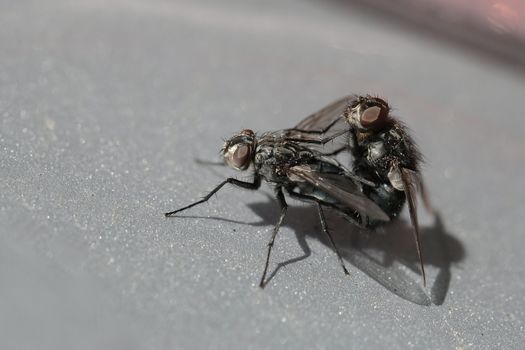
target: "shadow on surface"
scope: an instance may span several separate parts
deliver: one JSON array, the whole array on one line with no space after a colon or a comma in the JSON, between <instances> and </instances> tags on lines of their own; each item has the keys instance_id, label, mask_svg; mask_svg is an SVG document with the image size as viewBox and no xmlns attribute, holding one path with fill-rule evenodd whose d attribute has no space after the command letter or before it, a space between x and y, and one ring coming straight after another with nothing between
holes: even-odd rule
<instances>
[{"instance_id":1,"label":"shadow on surface","mask_svg":"<svg viewBox=\"0 0 525 350\"><path fill-rule=\"evenodd\" d=\"M413 273L419 274L419 263L413 239L412 228L405 220L398 220L374 231L368 231L357 228L334 213L327 211L329 228L344 260L350 263L396 295L404 299L420 305L443 304L450 284L452 263L460 261L465 257L464 246L451 233L447 232L440 215L436 214L433 226L421 228L421 235L425 266L434 266L437 270L435 277L427 275L430 288L430 297L422 286L421 278L414 278ZM291 206L282 226L292 229L304 254L279 263L267 277L268 284L281 268L309 257L311 252L306 240L307 236L315 237L332 250L329 240L323 233L314 206ZM262 220L258 222L251 223L215 217L189 216L180 216L188 218L203 218L256 226L268 226L276 222L278 214L277 202L272 201L247 204ZM334 252L334 264L338 263ZM280 241L277 235L276 245ZM410 274L407 270L414 271Z\"/></svg>"},{"instance_id":2,"label":"shadow on surface","mask_svg":"<svg viewBox=\"0 0 525 350\"><path fill-rule=\"evenodd\" d=\"M438 272L434 279L428 279L431 284L430 298L423 288L420 279L415 279L406 272L407 268L419 274L419 263L413 240L412 227L404 220L399 220L375 231L367 231L356 228L342 218L333 213L329 217L329 227L343 258L395 294L416 304L427 305L433 304L440 305L444 302L449 287L451 276L451 263L461 261L465 255L463 245L446 230L439 214L435 215L434 226L421 228L421 235L425 265L430 265L436 267ZM285 221L285 225L293 230L304 253L303 256L280 263L270 276L274 276L279 268L305 258L311 254L305 239L306 235L315 237L332 250L330 243L323 233L314 208L309 206L291 208ZM274 202L256 203L247 205L267 224L276 220Z\"/></svg>"}]
</instances>

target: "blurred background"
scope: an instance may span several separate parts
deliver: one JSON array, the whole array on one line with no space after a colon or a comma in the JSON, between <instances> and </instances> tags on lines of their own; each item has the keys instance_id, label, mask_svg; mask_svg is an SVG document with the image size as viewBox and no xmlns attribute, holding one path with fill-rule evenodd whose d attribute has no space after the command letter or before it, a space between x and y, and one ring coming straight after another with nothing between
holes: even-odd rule
<instances>
[{"instance_id":1,"label":"blurred background","mask_svg":"<svg viewBox=\"0 0 525 350\"><path fill-rule=\"evenodd\" d=\"M88 0L0 1L0 349L337 349L430 348L461 349L521 349L525 340L525 279L522 256L525 233L521 221L525 188L520 182L524 170L525 22L525 5L517 0L410 0L248 1ZM420 213L428 284L423 288L407 216L376 232L362 232L331 214L328 220L351 273L345 276L321 230L313 207L294 201L277 240L270 265L271 281L264 291L258 287L268 241L279 210L267 185L255 193L230 188L222 190L207 204L196 208L182 218L166 220L161 214L199 198L227 176L250 177L224 168L200 164L195 159L216 161L223 139L246 127L261 132L289 127L337 98L353 93L370 93L386 97L397 115L411 128L427 160L423 173L437 216Z\"/></svg>"}]
</instances>

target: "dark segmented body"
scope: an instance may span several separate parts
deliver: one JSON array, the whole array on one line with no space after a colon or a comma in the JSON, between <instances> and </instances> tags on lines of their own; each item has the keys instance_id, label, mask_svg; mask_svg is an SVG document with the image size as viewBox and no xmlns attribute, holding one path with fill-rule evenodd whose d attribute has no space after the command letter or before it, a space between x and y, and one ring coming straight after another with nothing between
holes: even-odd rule
<instances>
[{"instance_id":1,"label":"dark segmented body","mask_svg":"<svg viewBox=\"0 0 525 350\"><path fill-rule=\"evenodd\" d=\"M418 171L421 160L421 155L417 147L407 131L406 127L397 120L380 132L369 132L357 130L352 130L353 134L350 140L352 155L354 159L353 170L355 174L379 184L375 187L363 185L363 192L376 203L392 218L398 216L407 200L403 190L396 189L389 178L391 172L400 167ZM368 226L372 227L376 226L381 222L369 221Z\"/></svg>"},{"instance_id":2,"label":"dark segmented body","mask_svg":"<svg viewBox=\"0 0 525 350\"><path fill-rule=\"evenodd\" d=\"M263 135L257 140L257 144L255 150L254 164L256 172L265 178L266 181L280 184L289 182L287 175L287 169L296 165L313 164L317 161L312 151L295 143L288 142L277 134L269 133Z\"/></svg>"},{"instance_id":3,"label":"dark segmented body","mask_svg":"<svg viewBox=\"0 0 525 350\"><path fill-rule=\"evenodd\" d=\"M417 214L417 194L420 193L427 210L432 211L428 198L425 193L419 167L422 157L407 128L399 121L390 115L391 108L385 100L369 95L352 95L339 99L305 118L294 127L286 130L286 136L322 147L329 143L333 143L342 136L348 136L347 147L339 148L324 153L335 155L349 148L352 158L350 176L361 184L361 192L376 205L391 219L397 217L406 202L408 206L424 284L425 276L419 233ZM369 216L363 223L367 227L373 228L385 221L379 221Z\"/></svg>"},{"instance_id":4,"label":"dark segmented body","mask_svg":"<svg viewBox=\"0 0 525 350\"><path fill-rule=\"evenodd\" d=\"M275 185L281 186L289 192L293 192L314 197L326 203L334 204L341 208L345 207L335 199L308 183L290 179L288 171L291 167L303 165L307 165L313 170L319 173L326 174L334 174L343 175L342 169L327 162L320 160L321 154L314 150L298 143L288 141L277 133L267 133L258 138L255 149L254 164L255 172L261 176L268 182ZM357 216L348 208L344 208L344 212Z\"/></svg>"}]
</instances>

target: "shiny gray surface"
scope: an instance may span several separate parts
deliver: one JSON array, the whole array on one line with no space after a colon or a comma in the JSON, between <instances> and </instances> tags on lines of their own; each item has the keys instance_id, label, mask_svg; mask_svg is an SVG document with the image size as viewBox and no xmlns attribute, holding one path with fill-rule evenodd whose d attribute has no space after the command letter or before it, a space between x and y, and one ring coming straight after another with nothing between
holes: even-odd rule
<instances>
[{"instance_id":1,"label":"shiny gray surface","mask_svg":"<svg viewBox=\"0 0 525 350\"><path fill-rule=\"evenodd\" d=\"M383 349L429 348L440 349L519 349L524 344L525 288L522 254L525 233L521 224L525 187L520 183L524 170L523 70L511 70L437 40L415 36L381 19L312 2L268 2L64 1L0 2L0 348L5 349L178 349L203 348L226 349ZM197 164L194 159L215 160L223 139L245 127L263 131L287 127L340 96L355 92L385 95L413 131L428 161L423 173L439 218L422 213L423 244L429 285L423 289L407 221L398 222L376 234L357 231L332 214L329 221L352 275L345 276L321 231L313 208L295 201L277 240L270 270L280 267L265 290L257 288L264 261L265 249L279 211L266 186L258 193L226 188L206 204L187 212L185 218L165 219L161 214L197 199L231 173L227 168ZM247 180L250 174L235 174Z\"/></svg>"}]
</instances>

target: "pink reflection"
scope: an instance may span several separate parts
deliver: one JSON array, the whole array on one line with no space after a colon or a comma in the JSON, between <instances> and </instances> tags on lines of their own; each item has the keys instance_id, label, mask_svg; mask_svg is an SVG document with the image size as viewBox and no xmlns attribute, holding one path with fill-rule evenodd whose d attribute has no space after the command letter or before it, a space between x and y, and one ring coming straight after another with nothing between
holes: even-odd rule
<instances>
[{"instance_id":1,"label":"pink reflection","mask_svg":"<svg viewBox=\"0 0 525 350\"><path fill-rule=\"evenodd\" d=\"M383 5L388 8L396 4L416 13L423 14L434 17L438 17L447 22L447 21L456 23L461 22L469 23L478 25L495 32L516 35L525 41L525 0L399 0L395 1L389 0L368 0L375 3Z\"/></svg>"},{"instance_id":2,"label":"pink reflection","mask_svg":"<svg viewBox=\"0 0 525 350\"><path fill-rule=\"evenodd\" d=\"M511 33L519 36L525 40L525 2L522 0L434 0L433 3L439 7L443 7L445 11L455 13L456 17L459 12L466 19L472 20L499 33Z\"/></svg>"},{"instance_id":3,"label":"pink reflection","mask_svg":"<svg viewBox=\"0 0 525 350\"><path fill-rule=\"evenodd\" d=\"M519 28L520 21L523 22L523 8L521 13L516 10L519 9L519 4L509 4L513 1L496 1L492 6L491 13L487 17L490 24L493 29L499 32L506 33L511 33L516 32ZM511 5L515 5L514 7Z\"/></svg>"}]
</instances>

